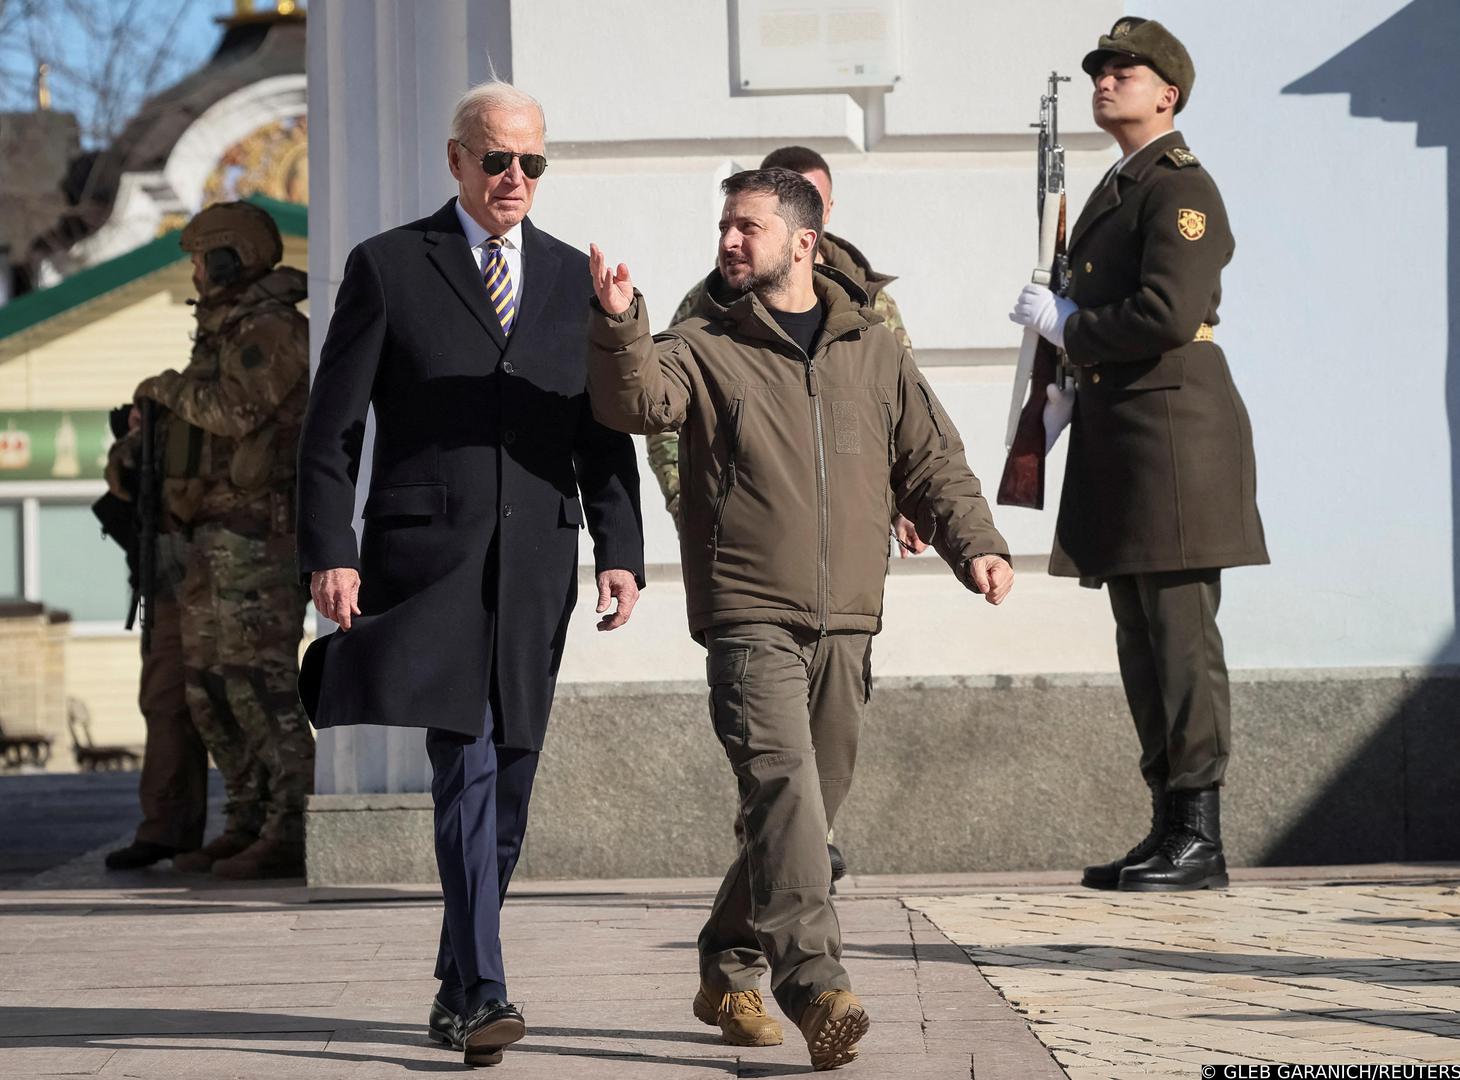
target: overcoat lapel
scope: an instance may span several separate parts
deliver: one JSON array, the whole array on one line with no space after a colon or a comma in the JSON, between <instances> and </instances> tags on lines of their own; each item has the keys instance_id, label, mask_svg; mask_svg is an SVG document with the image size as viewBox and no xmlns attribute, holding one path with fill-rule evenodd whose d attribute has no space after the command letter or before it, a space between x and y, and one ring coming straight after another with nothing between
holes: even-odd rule
<instances>
[{"instance_id":1,"label":"overcoat lapel","mask_svg":"<svg viewBox=\"0 0 1460 1080\"><path fill-rule=\"evenodd\" d=\"M514 324L514 340L525 328L535 327L551 296L559 286L558 277L561 258L545 240L529 219L523 219L523 276L531 275L533 286L529 290L523 282L517 318ZM585 281L583 291L587 296L589 283Z\"/></svg>"},{"instance_id":2,"label":"overcoat lapel","mask_svg":"<svg viewBox=\"0 0 1460 1080\"><path fill-rule=\"evenodd\" d=\"M1119 189L1122 177L1118 174L1104 182L1085 205L1070 234L1068 248L1073 249L1078 243L1080 238L1096 220L1116 209L1122 203Z\"/></svg>"},{"instance_id":3,"label":"overcoat lapel","mask_svg":"<svg viewBox=\"0 0 1460 1080\"><path fill-rule=\"evenodd\" d=\"M430 219L430 227L423 236L429 246L428 257L453 290L491 337L499 349L505 349L507 342L499 320L489 303L485 284L477 274L472 253L456 216L453 199Z\"/></svg>"},{"instance_id":4,"label":"overcoat lapel","mask_svg":"<svg viewBox=\"0 0 1460 1080\"><path fill-rule=\"evenodd\" d=\"M1073 249L1084 234L1097 220L1119 207L1122 201L1121 187L1140 179L1153 161L1172 146L1182 145L1182 137L1178 131L1173 131L1160 137L1137 153L1116 176L1112 177L1094 193L1083 209L1069 236L1068 247Z\"/></svg>"}]
</instances>

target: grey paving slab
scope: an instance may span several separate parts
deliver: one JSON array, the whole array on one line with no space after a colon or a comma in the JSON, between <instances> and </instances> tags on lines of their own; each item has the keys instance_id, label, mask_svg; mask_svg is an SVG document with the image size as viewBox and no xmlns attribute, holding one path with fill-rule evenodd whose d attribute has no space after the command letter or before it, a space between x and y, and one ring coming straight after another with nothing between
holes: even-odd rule
<instances>
[{"instance_id":1,"label":"grey paving slab","mask_svg":"<svg viewBox=\"0 0 1460 1080\"><path fill-rule=\"evenodd\" d=\"M0 959L0 1077L80 1075L174 1078L366 1078L462 1070L460 1059L424 1039L424 1018L436 985L431 976L440 922L440 899L369 901L308 906L299 888L196 889L161 878L152 889L131 881L116 889L59 887L0 892L0 933L25 945ZM523 1002L531 1032L510 1056L512 1076L604 1080L803 1075L811 1071L799 1032L783 1018L788 1042L777 1048L731 1048L688 1007L698 985L694 942L709 896L555 895L509 901L504 939L513 997ZM856 1073L921 1080L969 1077L973 1055L1005 1041L1049 1058L1021 1018L1002 1001L959 947L895 898L881 895L839 901L847 967L874 1020ZM63 865L48 873L61 880L71 871ZM1033 1075L1015 1065L1007 1077Z\"/></svg>"}]
</instances>

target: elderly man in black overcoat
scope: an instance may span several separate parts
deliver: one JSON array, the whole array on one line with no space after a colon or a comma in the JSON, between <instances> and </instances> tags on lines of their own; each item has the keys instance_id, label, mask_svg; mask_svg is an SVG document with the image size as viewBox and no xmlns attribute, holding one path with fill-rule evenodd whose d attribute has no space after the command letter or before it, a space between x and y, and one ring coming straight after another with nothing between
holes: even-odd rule
<instances>
[{"instance_id":1,"label":"elderly man in black overcoat","mask_svg":"<svg viewBox=\"0 0 1460 1080\"><path fill-rule=\"evenodd\" d=\"M525 1032L521 1012L508 1003L498 930L499 908L521 847L528 803L576 590L578 532L586 521L594 546L602 631L627 622L643 582L643 543L636 460L631 440L596 423L586 397L586 327L591 289L586 256L536 228L526 216L546 162L543 112L534 98L497 81L470 90L457 105L446 155L460 193L433 215L365 240L347 260L304 424L299 461L299 558L318 610L341 628L312 645L301 674L301 694L316 726L379 724L423 727L433 774L437 852L445 909L436 973L442 984L427 1026L432 1039L465 1052L468 1064L491 1064ZM352 526L366 413L374 406L374 451L359 548Z\"/></svg>"}]
</instances>

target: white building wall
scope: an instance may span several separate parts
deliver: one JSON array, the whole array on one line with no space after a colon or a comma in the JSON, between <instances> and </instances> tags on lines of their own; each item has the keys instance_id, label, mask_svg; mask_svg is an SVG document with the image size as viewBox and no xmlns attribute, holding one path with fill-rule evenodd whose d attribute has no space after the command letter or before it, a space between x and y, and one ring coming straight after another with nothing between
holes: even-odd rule
<instances>
[{"instance_id":1,"label":"white building wall","mask_svg":"<svg viewBox=\"0 0 1460 1080\"><path fill-rule=\"evenodd\" d=\"M992 491L1003 463L1002 433L1018 332L1005 315L1034 258L1033 139L1029 127L1051 67L1071 75L1061 116L1074 214L1116 153L1091 123L1079 58L1124 10L1114 0L1046 0L1037 10L1015 0L902 0L902 81L872 110L845 94L732 95L727 0L631 0L606 7L563 0L359 4L314 0L310 18L311 294L331 297L350 246L364 236L432 211L454 192L443 158L449 110L460 91L493 68L543 100L552 166L539 189L533 220L574 246L595 242L630 266L658 326L713 261L718 179L794 141L825 152L836 177L832 225L890 274L920 362L966 438L971 462ZM1447 302L1458 286L1446 278L1445 152L1416 148L1412 126L1352 118L1345 97L1284 94L1282 90L1405 6L1400 0L1272 4L1154 0L1150 9L1191 47L1200 76L1181 128L1222 187L1238 238L1218 330L1257 430L1260 501L1276 565L1228 574L1223 623L1234 668L1410 664L1454 658L1449 445L1444 404ZM1114 670L1113 632L1104 595L1024 571L1009 603L995 613L958 588L928 556L892 567L878 672L901 675ZM674 533L646 466L642 477L652 585L627 629L597 636L586 594L563 661L565 681L695 678L703 653L686 637ZM349 733L354 748L321 755L321 790L403 790L425 776L418 753L382 733ZM1049 551L1063 451L1051 466L1049 511L995 510L1017 555ZM327 323L313 325L316 353Z\"/></svg>"},{"instance_id":2,"label":"white building wall","mask_svg":"<svg viewBox=\"0 0 1460 1080\"><path fill-rule=\"evenodd\" d=\"M1460 326L1459 177L1434 133L1460 142L1460 106L1438 86L1453 74L1460 10L1451 0L1346 0L1341 4L1158 0L1150 9L1192 48L1199 74L1191 106L1180 118L1192 147L1220 184L1237 240L1235 259L1225 275L1219 334L1252 416L1258 463L1258 492L1274 566L1226 576L1222 624L1234 667L1325 667L1456 663L1451 441L1445 395L1460 379L1446 361L1460 346L1449 328ZM1350 95L1285 92L1285 88L1333 62L1364 97L1380 96L1399 121L1354 117ZM1425 117L1429 145L1418 145L1415 121ZM1347 50L1383 26L1379 41Z\"/></svg>"}]
</instances>

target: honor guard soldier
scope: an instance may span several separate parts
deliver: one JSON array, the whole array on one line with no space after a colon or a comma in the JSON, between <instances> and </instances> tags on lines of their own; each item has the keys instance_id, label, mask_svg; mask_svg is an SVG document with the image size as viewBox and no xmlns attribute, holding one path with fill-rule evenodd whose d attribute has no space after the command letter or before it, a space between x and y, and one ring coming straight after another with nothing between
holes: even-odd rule
<instances>
[{"instance_id":1,"label":"honor guard soldier","mask_svg":"<svg viewBox=\"0 0 1460 1080\"><path fill-rule=\"evenodd\" d=\"M1120 859L1084 870L1083 884L1092 888L1159 891L1223 887L1228 881L1219 825L1219 795L1230 751L1229 691L1222 639L1216 624L1222 568L1269 562L1255 496L1255 467L1250 423L1216 335L1221 272L1232 256L1233 241L1218 187L1173 123L1191 96L1195 68L1184 46L1159 21L1122 17L1081 63L1092 79L1094 122L1117 140L1123 156L1089 198L1069 238L1070 279L1063 297L1037 284L1024 287L1011 316L1062 349L1078 388L1050 571L1109 589L1122 678L1141 747L1140 770L1153 795L1150 834Z\"/></svg>"}]
</instances>

